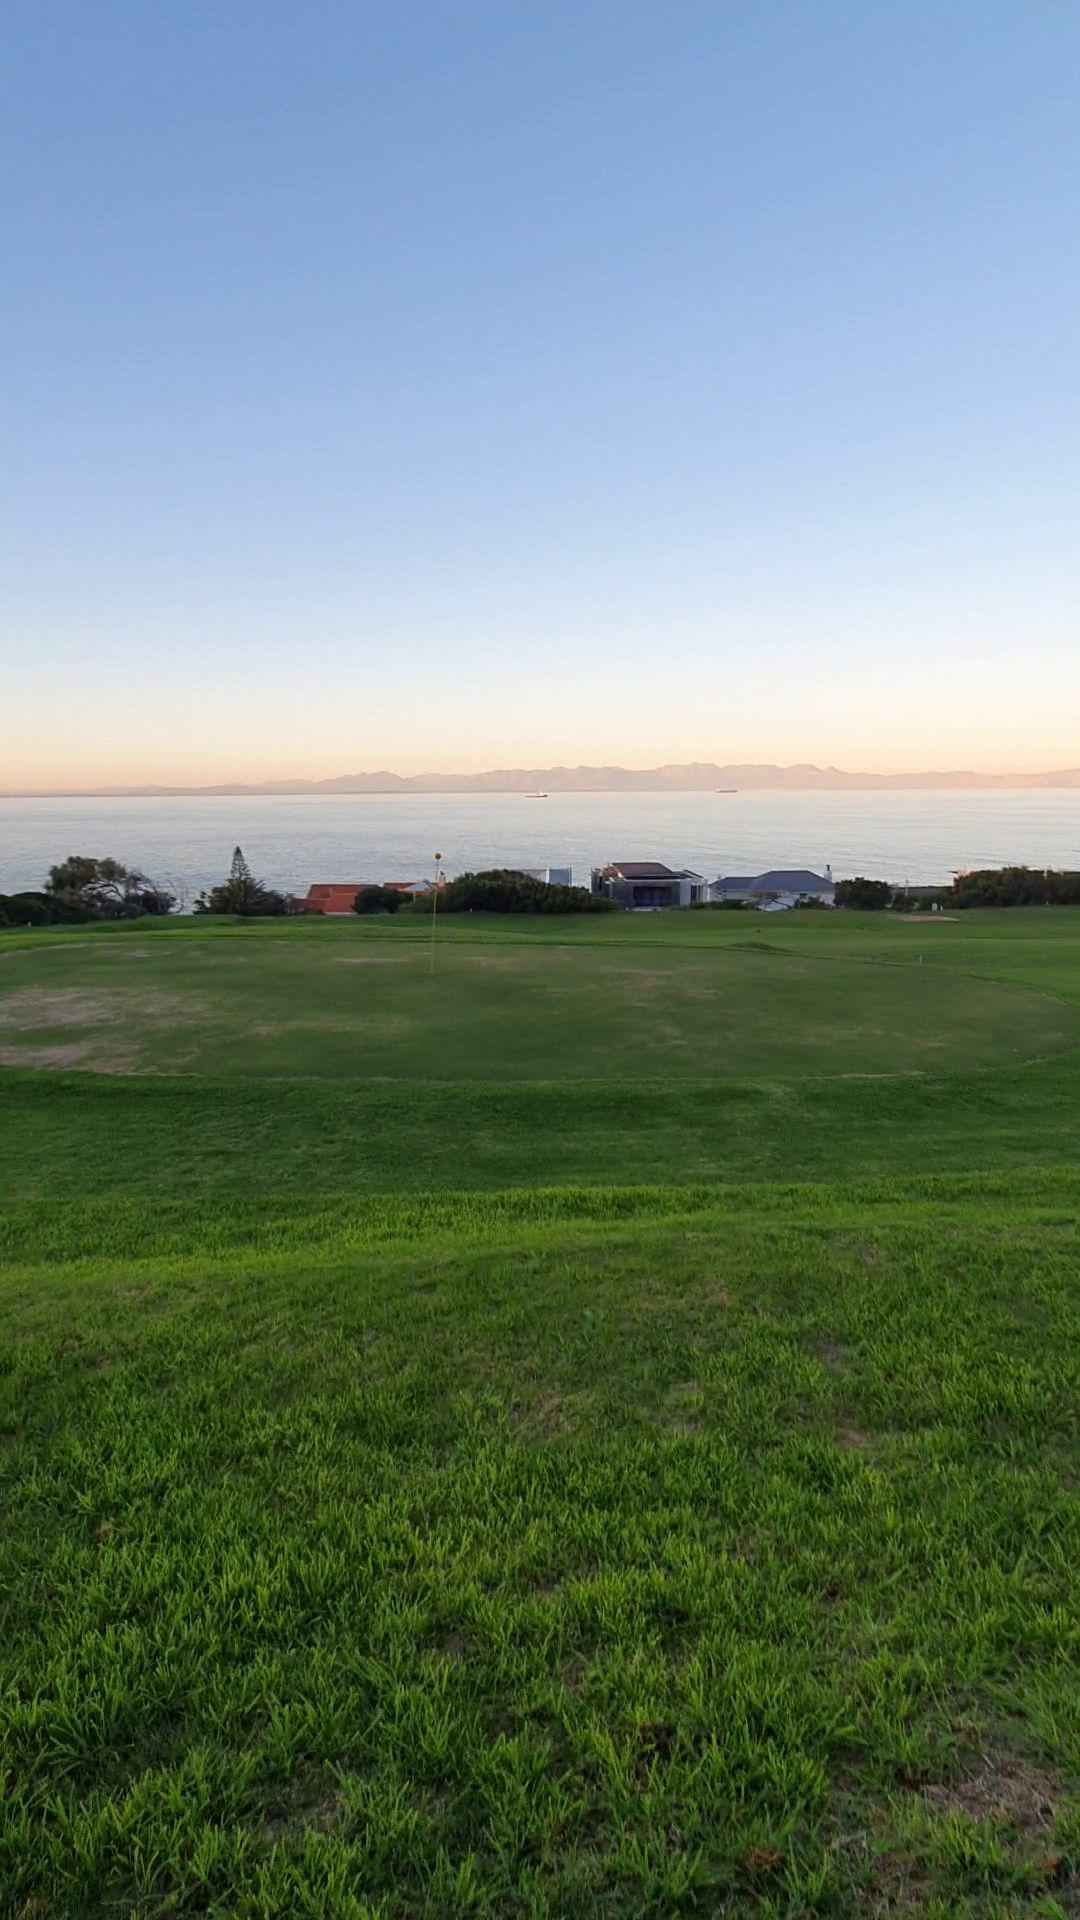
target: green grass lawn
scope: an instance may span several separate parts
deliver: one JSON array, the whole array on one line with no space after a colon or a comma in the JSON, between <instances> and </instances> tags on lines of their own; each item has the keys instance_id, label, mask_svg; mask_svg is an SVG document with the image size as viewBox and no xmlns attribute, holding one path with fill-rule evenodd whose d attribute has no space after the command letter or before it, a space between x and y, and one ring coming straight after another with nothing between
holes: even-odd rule
<instances>
[{"instance_id":1,"label":"green grass lawn","mask_svg":"<svg viewBox=\"0 0 1080 1920\"><path fill-rule=\"evenodd\" d=\"M875 916L684 914L585 921L447 923L433 980L419 922L69 930L0 938L2 1358L0 1914L55 1916L345 1916L349 1919L909 1916L1055 1920L1080 1911L1080 913L1031 911L916 924Z\"/></svg>"},{"instance_id":2,"label":"green grass lawn","mask_svg":"<svg viewBox=\"0 0 1080 1920\"><path fill-rule=\"evenodd\" d=\"M804 938L802 948L761 938L760 917L740 916L741 937L694 944L557 944L551 939L448 939L435 957L413 921L377 923L349 940L158 938L29 943L7 954L0 976L0 1064L221 1077L479 1081L832 1076L991 1066L1043 1057L1080 1045L1080 1008L1030 987L927 963L921 955L838 952Z\"/></svg>"}]
</instances>

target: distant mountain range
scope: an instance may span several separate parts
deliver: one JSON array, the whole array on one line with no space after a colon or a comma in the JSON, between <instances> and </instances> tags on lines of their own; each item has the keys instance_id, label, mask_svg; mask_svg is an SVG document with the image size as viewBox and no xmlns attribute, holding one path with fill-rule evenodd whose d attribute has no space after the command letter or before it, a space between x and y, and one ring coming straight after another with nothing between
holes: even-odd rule
<instances>
[{"instance_id":1,"label":"distant mountain range","mask_svg":"<svg viewBox=\"0 0 1080 1920\"><path fill-rule=\"evenodd\" d=\"M796 765L687 763L669 764L649 769L586 766L496 770L477 774L422 774L403 776L388 771L348 774L321 780L291 779L195 786L169 785L111 786L88 789L53 789L49 794L7 791L0 798L51 797L159 797L393 793L516 793L750 790L827 790L1080 789L1080 768L1025 774L1000 774L965 771L935 771L887 774L856 772L801 763Z\"/></svg>"}]
</instances>

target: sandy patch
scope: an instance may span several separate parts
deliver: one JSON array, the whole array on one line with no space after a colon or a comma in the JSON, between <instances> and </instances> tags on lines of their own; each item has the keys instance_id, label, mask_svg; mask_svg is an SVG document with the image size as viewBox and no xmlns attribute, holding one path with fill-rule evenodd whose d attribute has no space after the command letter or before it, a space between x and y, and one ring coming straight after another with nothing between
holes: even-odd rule
<instances>
[{"instance_id":1,"label":"sandy patch","mask_svg":"<svg viewBox=\"0 0 1080 1920\"><path fill-rule=\"evenodd\" d=\"M892 916L894 920L922 926L928 926L936 924L955 924L958 920L958 916L941 913L937 914L921 912L923 913L897 913Z\"/></svg>"}]
</instances>

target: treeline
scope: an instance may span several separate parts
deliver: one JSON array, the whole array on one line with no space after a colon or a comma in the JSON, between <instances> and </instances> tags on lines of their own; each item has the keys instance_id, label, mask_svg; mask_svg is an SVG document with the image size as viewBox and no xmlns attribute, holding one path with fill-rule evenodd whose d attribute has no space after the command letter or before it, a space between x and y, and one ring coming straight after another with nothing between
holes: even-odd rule
<instances>
[{"instance_id":1,"label":"treeline","mask_svg":"<svg viewBox=\"0 0 1080 1920\"><path fill-rule=\"evenodd\" d=\"M0 927L70 924L94 921L124 921L169 915L180 905L177 891L110 857L72 856L50 868L45 888L0 895ZM1031 868L1017 865L958 874L951 887L901 887L861 875L836 882L835 906L864 911L1080 905L1080 871ZM551 915L618 911L611 901L582 887L548 884L515 869L491 869L463 874L438 888L438 913L474 912ZM228 876L196 898L194 913L240 917L271 917L304 911L303 904L253 875L240 847L235 848ZM368 884L359 889L352 905L356 914L431 912L432 894L411 895L391 887ZM735 910L750 910L750 902L718 902Z\"/></svg>"},{"instance_id":2,"label":"treeline","mask_svg":"<svg viewBox=\"0 0 1080 1920\"><path fill-rule=\"evenodd\" d=\"M463 874L440 889L438 904L439 912L476 911L531 914L601 913L614 910L612 901L585 888L566 885L552 885L515 870L496 869Z\"/></svg>"},{"instance_id":3,"label":"treeline","mask_svg":"<svg viewBox=\"0 0 1080 1920\"><path fill-rule=\"evenodd\" d=\"M129 920L171 914L180 904L176 891L109 857L72 856L50 868L44 889L0 896L0 926L36 926ZM437 905L439 913L482 912L528 914L602 913L614 910L607 899L578 886L552 886L516 870L496 869L464 874L439 888ZM247 918L273 917L305 911L303 903L254 876L239 845L234 851L228 874L220 883L201 892L194 903L194 913ZM359 914L431 911L432 893L413 896L391 887L369 885L359 888L352 909Z\"/></svg>"},{"instance_id":4,"label":"treeline","mask_svg":"<svg viewBox=\"0 0 1080 1920\"><path fill-rule=\"evenodd\" d=\"M125 921L169 915L181 904L177 892L110 857L72 856L50 868L44 889L0 895L0 926L77 924L98 921ZM240 847L235 848L229 873L221 883L201 893L193 905L195 913L262 917L283 914L291 909L288 898L252 875Z\"/></svg>"},{"instance_id":5,"label":"treeline","mask_svg":"<svg viewBox=\"0 0 1080 1920\"><path fill-rule=\"evenodd\" d=\"M178 898L171 890L150 880L146 875L109 857L73 856L51 867L43 890L0 895L0 925L39 925L128 920L168 914L176 908Z\"/></svg>"},{"instance_id":6,"label":"treeline","mask_svg":"<svg viewBox=\"0 0 1080 1920\"><path fill-rule=\"evenodd\" d=\"M592 913L613 911L612 902L581 887L549 884L514 869L496 869L464 873L438 889L437 908L438 913L480 912L526 914ZM405 911L431 912L432 894L406 895L390 887L367 886L360 889L352 906L357 914Z\"/></svg>"},{"instance_id":7,"label":"treeline","mask_svg":"<svg viewBox=\"0 0 1080 1920\"><path fill-rule=\"evenodd\" d=\"M1034 869L1023 866L1008 866L1003 868L974 871L957 876L949 895L950 903L957 907L997 907L1071 905L1080 904L1080 871L1072 870Z\"/></svg>"},{"instance_id":8,"label":"treeline","mask_svg":"<svg viewBox=\"0 0 1080 1920\"><path fill-rule=\"evenodd\" d=\"M938 906L956 909L1080 904L1080 870L1032 869L1021 864L995 869L985 869L958 874L950 886L935 888L897 888L883 881L861 877L837 881L834 898L836 906L870 910L909 910Z\"/></svg>"}]
</instances>

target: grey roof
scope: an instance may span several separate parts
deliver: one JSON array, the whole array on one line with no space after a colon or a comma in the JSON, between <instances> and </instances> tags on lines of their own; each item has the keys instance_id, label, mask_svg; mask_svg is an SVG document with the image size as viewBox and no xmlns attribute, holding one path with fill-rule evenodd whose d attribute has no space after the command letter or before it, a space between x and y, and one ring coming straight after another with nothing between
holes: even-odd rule
<instances>
[{"instance_id":1,"label":"grey roof","mask_svg":"<svg viewBox=\"0 0 1080 1920\"><path fill-rule=\"evenodd\" d=\"M723 890L730 891L808 893L827 891L834 885L830 879L807 870L770 870L758 876L737 876L721 877L715 884Z\"/></svg>"},{"instance_id":2,"label":"grey roof","mask_svg":"<svg viewBox=\"0 0 1080 1920\"><path fill-rule=\"evenodd\" d=\"M682 873L674 871L662 863L645 861L639 862L611 862L603 871L608 874L619 875L628 880L676 880L683 877Z\"/></svg>"}]
</instances>

